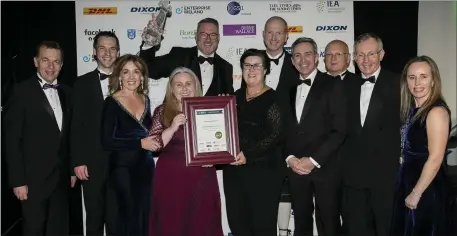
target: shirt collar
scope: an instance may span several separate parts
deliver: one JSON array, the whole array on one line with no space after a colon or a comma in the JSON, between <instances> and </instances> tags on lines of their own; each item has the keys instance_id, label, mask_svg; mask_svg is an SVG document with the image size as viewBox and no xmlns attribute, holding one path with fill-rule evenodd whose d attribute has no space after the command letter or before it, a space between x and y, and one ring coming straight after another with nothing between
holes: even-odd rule
<instances>
[{"instance_id":1,"label":"shirt collar","mask_svg":"<svg viewBox=\"0 0 457 236\"><path fill-rule=\"evenodd\" d=\"M210 54L212 55L208 55L210 56L203 54L199 49L197 50L198 54L197 56L201 56L206 58L210 57L214 57L214 55L215 53Z\"/></svg>"},{"instance_id":2,"label":"shirt collar","mask_svg":"<svg viewBox=\"0 0 457 236\"><path fill-rule=\"evenodd\" d=\"M313 84L316 74L317 76L317 71L318 71L316 67L313 72L305 78L302 77L302 75L300 75L300 80L310 79L311 81L311 85Z\"/></svg>"},{"instance_id":3,"label":"shirt collar","mask_svg":"<svg viewBox=\"0 0 457 236\"><path fill-rule=\"evenodd\" d=\"M37 77L38 75L40 85L42 86L46 83L50 84L47 82L46 82L40 74L41 73L37 72ZM57 84L57 79L56 79L52 82L52 86L53 85Z\"/></svg>"}]
</instances>

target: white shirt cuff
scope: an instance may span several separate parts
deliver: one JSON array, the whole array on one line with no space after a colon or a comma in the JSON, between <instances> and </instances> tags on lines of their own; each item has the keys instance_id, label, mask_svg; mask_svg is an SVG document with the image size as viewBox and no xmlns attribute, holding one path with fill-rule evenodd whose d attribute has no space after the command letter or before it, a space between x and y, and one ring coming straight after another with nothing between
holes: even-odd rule
<instances>
[{"instance_id":1,"label":"white shirt cuff","mask_svg":"<svg viewBox=\"0 0 457 236\"><path fill-rule=\"evenodd\" d=\"M309 157L310 161L318 168L322 168L321 167L312 157Z\"/></svg>"},{"instance_id":2,"label":"white shirt cuff","mask_svg":"<svg viewBox=\"0 0 457 236\"><path fill-rule=\"evenodd\" d=\"M293 155L289 155L285 160L287 164L287 167L289 167L288 161L292 158L296 157Z\"/></svg>"}]
</instances>

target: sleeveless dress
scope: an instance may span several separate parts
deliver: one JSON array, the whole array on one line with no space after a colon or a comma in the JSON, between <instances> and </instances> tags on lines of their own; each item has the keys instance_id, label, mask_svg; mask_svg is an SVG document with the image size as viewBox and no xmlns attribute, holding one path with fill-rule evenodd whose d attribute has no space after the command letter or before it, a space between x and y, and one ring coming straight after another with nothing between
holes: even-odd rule
<instances>
[{"instance_id":1,"label":"sleeveless dress","mask_svg":"<svg viewBox=\"0 0 457 236\"><path fill-rule=\"evenodd\" d=\"M221 212L221 202L216 172L216 168L212 167L187 167L185 157L184 129L181 125L167 145L160 150L153 181L152 202L149 229L149 236L223 236ZM163 118L163 104L155 109L153 117L153 123L150 134L159 136L158 142L161 142L161 134L165 128L162 122Z\"/></svg>"},{"instance_id":2,"label":"sleeveless dress","mask_svg":"<svg viewBox=\"0 0 457 236\"><path fill-rule=\"evenodd\" d=\"M444 160L436 176L427 188L423 193L416 209L412 210L405 206L405 199L411 193L419 178L422 172L423 167L429 156L428 145L428 141L425 120L418 119L409 122L402 127L402 159L397 181L395 201L391 236L448 236L447 231L447 213L448 189L446 177L444 171ZM408 121L416 114L418 108L413 107L410 112ZM433 106L441 106L449 110L444 102L439 101Z\"/></svg>"}]
</instances>

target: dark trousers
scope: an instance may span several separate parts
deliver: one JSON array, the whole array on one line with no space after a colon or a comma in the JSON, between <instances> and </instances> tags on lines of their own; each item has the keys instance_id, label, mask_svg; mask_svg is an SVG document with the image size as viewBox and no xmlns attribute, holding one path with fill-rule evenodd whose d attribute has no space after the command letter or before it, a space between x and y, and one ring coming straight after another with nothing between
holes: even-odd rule
<instances>
[{"instance_id":1,"label":"dark trousers","mask_svg":"<svg viewBox=\"0 0 457 236\"><path fill-rule=\"evenodd\" d=\"M295 225L294 236L313 236L313 212L315 212L316 225L319 236L334 236L338 235L341 227L340 220L340 207L341 185L337 174L325 176L321 175L314 175L317 173L312 173L309 175L299 175L291 170L289 170L290 191L292 203L292 207L294 214L294 223ZM312 202L314 198L315 203Z\"/></svg>"},{"instance_id":2,"label":"dark trousers","mask_svg":"<svg viewBox=\"0 0 457 236\"><path fill-rule=\"evenodd\" d=\"M383 188L365 188L361 189L348 186L344 186L343 193L343 220L345 223L345 236L389 236L391 224L393 208L394 190L394 185L390 188L385 187Z\"/></svg>"},{"instance_id":3,"label":"dark trousers","mask_svg":"<svg viewBox=\"0 0 457 236\"><path fill-rule=\"evenodd\" d=\"M35 185L31 183L28 187L28 196L27 200L22 201L23 232L23 236L60 236L69 234L69 196L70 178L69 176L65 183L63 180L51 180L46 183ZM52 181L61 183L56 184L48 183Z\"/></svg>"},{"instance_id":4,"label":"dark trousers","mask_svg":"<svg viewBox=\"0 0 457 236\"><path fill-rule=\"evenodd\" d=\"M82 180L84 201L86 213L86 236L103 236L105 224L106 224L106 229L107 235L116 235L116 226L117 208L116 195L112 187L108 182L108 178L107 174L95 173L89 169L89 180L83 181Z\"/></svg>"},{"instance_id":5,"label":"dark trousers","mask_svg":"<svg viewBox=\"0 0 457 236\"><path fill-rule=\"evenodd\" d=\"M247 166L230 166L223 170L223 177L225 198L228 223L233 236L277 236L277 220L279 201L281 196L282 182L283 179L276 171L264 166Z\"/></svg>"}]
</instances>

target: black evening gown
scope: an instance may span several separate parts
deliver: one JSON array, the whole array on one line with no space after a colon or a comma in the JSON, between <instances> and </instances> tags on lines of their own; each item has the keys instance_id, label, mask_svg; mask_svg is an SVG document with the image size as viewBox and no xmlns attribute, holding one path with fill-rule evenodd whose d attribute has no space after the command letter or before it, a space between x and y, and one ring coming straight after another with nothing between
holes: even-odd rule
<instances>
[{"instance_id":1,"label":"black evening gown","mask_svg":"<svg viewBox=\"0 0 457 236\"><path fill-rule=\"evenodd\" d=\"M425 120L418 119L411 122L402 127L402 143L403 141L402 159L397 181L395 202L391 236L449 236L446 231L447 225L447 211L446 207L447 203L448 189L447 183L444 171L444 162L441 166L435 178L423 193L416 209L412 210L405 206L405 199L411 193L419 178L422 172L423 167L429 156L428 145L428 141ZM445 108L449 111L448 107L440 100L433 106L440 106ZM413 107L409 116L411 118L416 113L418 109Z\"/></svg>"},{"instance_id":2,"label":"black evening gown","mask_svg":"<svg viewBox=\"0 0 457 236\"><path fill-rule=\"evenodd\" d=\"M133 115L117 100L112 95L105 99L104 103L102 121L102 135L101 139L103 147L110 152L110 173L109 180L116 192L118 203L118 210L117 235L122 236L146 236L148 232L149 215L152 181L155 165L152 153L141 148L141 139L147 137L152 123L149 98L146 95L145 110L139 120Z\"/></svg>"}]
</instances>

